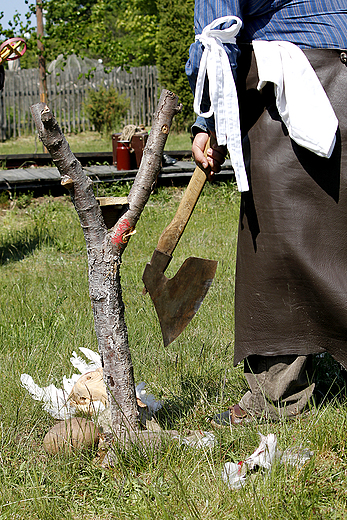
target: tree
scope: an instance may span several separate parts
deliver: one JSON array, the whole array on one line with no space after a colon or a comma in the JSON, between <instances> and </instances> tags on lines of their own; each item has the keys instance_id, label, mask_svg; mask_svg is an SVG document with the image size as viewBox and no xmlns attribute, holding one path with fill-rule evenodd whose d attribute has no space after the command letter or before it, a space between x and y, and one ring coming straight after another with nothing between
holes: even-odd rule
<instances>
[{"instance_id":1,"label":"tree","mask_svg":"<svg viewBox=\"0 0 347 520\"><path fill-rule=\"evenodd\" d=\"M46 40L47 55L49 59L53 59L60 53L68 54L73 53L85 57L102 59L105 66L124 66L128 65L137 66L155 63L155 38L157 26L157 13L154 0L150 0L147 4L142 0L59 0L45 0Z\"/></svg>"},{"instance_id":2,"label":"tree","mask_svg":"<svg viewBox=\"0 0 347 520\"><path fill-rule=\"evenodd\" d=\"M80 164L72 153L50 109L43 103L32 106L32 112L41 140L50 153L61 174L62 184L68 187L84 233L87 249L89 272L89 292L93 309L96 334L102 362L104 379L109 395L113 432L122 439L129 430L136 432L139 428L139 423L132 364L124 313L124 306L120 281L120 267L124 250L148 199L161 166L161 157L174 114L179 110L177 96L168 91L163 91L138 173L128 197L128 205L111 230L107 229L92 189L92 182L85 174Z\"/></svg>"},{"instance_id":3,"label":"tree","mask_svg":"<svg viewBox=\"0 0 347 520\"><path fill-rule=\"evenodd\" d=\"M82 57L102 59L105 66L109 67L120 66L124 67L157 64L159 71L159 78L162 86L177 93L184 106L182 112L175 120L175 129L186 129L194 122L193 105L193 96L185 72L185 64L188 58L189 46L194 40L194 0L58 0L42 0L45 13L45 36L43 41L46 59L52 60L62 53L66 55L74 53Z\"/></svg>"},{"instance_id":4,"label":"tree","mask_svg":"<svg viewBox=\"0 0 347 520\"><path fill-rule=\"evenodd\" d=\"M157 0L159 15L159 22L157 52L157 64L159 71L159 77L160 83L163 87L176 92L183 104L183 109L181 113L175 120L175 126L179 129L186 129L194 122L193 105L193 97L185 72L185 64L188 59L189 47L194 40L194 0Z\"/></svg>"},{"instance_id":5,"label":"tree","mask_svg":"<svg viewBox=\"0 0 347 520\"><path fill-rule=\"evenodd\" d=\"M74 53L82 57L101 59L106 66L137 66L155 64L156 36L158 25L157 9L155 0L88 0L42 0L45 17L45 35L41 42L45 48L45 58L52 61L60 54L68 55ZM23 24L20 20L19 14L15 15L9 30L3 30L0 24L0 34L8 38L14 36L25 36L30 40L36 31L32 24L35 19L35 3L31 3L27 0L29 10L26 14L27 22ZM36 49L29 46L26 58L37 56Z\"/></svg>"},{"instance_id":6,"label":"tree","mask_svg":"<svg viewBox=\"0 0 347 520\"><path fill-rule=\"evenodd\" d=\"M0 22L0 26L0 38L7 39L24 34L30 27L30 22L29 20L31 16L31 11L25 14L26 20L25 24L21 19L20 15L17 10L14 15L12 20L8 22L9 28L5 30ZM0 21L3 17L3 12L0 12Z\"/></svg>"}]
</instances>

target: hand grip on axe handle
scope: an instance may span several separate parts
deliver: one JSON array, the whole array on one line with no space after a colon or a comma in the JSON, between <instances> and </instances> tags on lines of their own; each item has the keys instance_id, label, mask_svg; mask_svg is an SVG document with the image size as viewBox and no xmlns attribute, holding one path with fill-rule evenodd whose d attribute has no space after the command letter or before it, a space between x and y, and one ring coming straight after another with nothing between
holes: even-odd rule
<instances>
[{"instance_id":1,"label":"hand grip on axe handle","mask_svg":"<svg viewBox=\"0 0 347 520\"><path fill-rule=\"evenodd\" d=\"M171 256L177 245L181 237L193 211L206 181L208 173L204 171L197 166L192 176L181 201L174 217L170 224L165 229L158 240L157 250L167 255ZM209 139L206 145L204 154L207 156L207 151L211 145L211 139Z\"/></svg>"}]
</instances>

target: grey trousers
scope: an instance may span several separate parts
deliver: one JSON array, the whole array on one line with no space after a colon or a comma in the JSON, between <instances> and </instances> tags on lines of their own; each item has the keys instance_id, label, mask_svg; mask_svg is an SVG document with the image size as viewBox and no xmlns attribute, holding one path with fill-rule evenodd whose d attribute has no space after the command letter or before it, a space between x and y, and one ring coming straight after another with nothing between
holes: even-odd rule
<instances>
[{"instance_id":1,"label":"grey trousers","mask_svg":"<svg viewBox=\"0 0 347 520\"><path fill-rule=\"evenodd\" d=\"M250 389L241 399L238 406L255 416L276 420L282 417L290 418L300 414L312 396L315 386L312 382L312 361L311 356L286 355L278 356L264 356L252 355L244 360L244 374Z\"/></svg>"}]
</instances>

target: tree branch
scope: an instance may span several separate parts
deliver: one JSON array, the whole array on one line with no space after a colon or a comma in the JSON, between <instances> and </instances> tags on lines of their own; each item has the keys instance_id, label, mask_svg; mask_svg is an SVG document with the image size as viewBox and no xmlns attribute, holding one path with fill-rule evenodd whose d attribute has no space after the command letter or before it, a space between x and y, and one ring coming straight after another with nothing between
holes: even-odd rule
<instances>
[{"instance_id":1,"label":"tree branch","mask_svg":"<svg viewBox=\"0 0 347 520\"><path fill-rule=\"evenodd\" d=\"M139 170L128 198L129 208L119 219L111 230L107 230L100 208L93 193L92 182L85 174L79 162L72 153L68 144L52 113L46 104L39 103L30 107L41 140L50 153L60 172L62 185L68 187L84 233L87 247L89 274L89 292L93 308L95 328L103 367L104 380L108 390L113 432L123 434L130 430L139 430L138 410L136 401L133 369L125 320L120 277L121 256L127 244L131 232L135 226L147 202L161 167L161 157L174 115L180 110L177 97L171 92L164 90L159 101L159 107L154 117L154 121Z\"/></svg>"}]
</instances>

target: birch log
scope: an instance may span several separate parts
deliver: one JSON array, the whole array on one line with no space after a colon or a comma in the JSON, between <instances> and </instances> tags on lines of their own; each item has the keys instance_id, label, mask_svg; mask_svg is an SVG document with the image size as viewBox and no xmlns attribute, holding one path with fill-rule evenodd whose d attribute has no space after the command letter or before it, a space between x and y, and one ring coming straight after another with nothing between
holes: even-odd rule
<instances>
[{"instance_id":1,"label":"birch log","mask_svg":"<svg viewBox=\"0 0 347 520\"><path fill-rule=\"evenodd\" d=\"M139 430L139 417L136 400L132 363L125 320L120 277L120 268L122 254L148 199L161 167L161 157L174 115L181 110L176 94L163 89L138 173L128 197L129 206L111 229L107 229L92 189L92 182L85 174L79 162L72 153L62 132L49 107L43 103L32 105L31 110L40 138L50 153L61 175L61 181L69 190L83 230L87 248L89 277L89 292L93 308L95 328L101 357L105 384L108 390L113 432L117 435L126 435L126 431Z\"/></svg>"}]
</instances>

